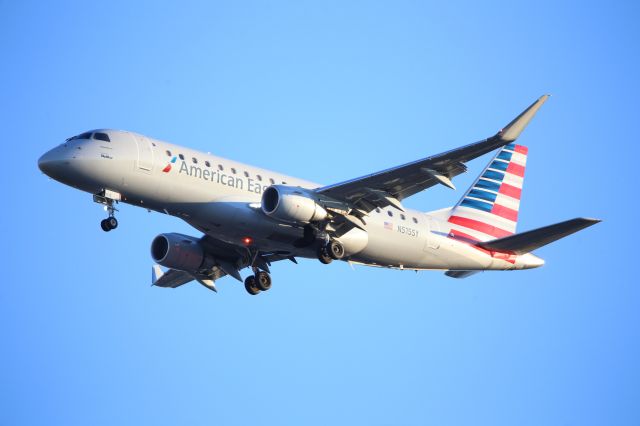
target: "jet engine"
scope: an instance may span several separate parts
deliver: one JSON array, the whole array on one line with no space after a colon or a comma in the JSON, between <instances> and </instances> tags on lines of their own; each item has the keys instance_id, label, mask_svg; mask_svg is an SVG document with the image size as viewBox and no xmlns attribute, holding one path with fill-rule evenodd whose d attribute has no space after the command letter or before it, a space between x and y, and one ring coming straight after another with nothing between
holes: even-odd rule
<instances>
[{"instance_id":1,"label":"jet engine","mask_svg":"<svg viewBox=\"0 0 640 426\"><path fill-rule=\"evenodd\" d=\"M327 218L328 214L324 207L319 204L311 192L301 188L281 185L271 185L263 192L261 207L263 212L268 216L285 222L296 223L306 223L323 220Z\"/></svg>"},{"instance_id":2,"label":"jet engine","mask_svg":"<svg viewBox=\"0 0 640 426\"><path fill-rule=\"evenodd\" d=\"M155 237L151 245L151 254L154 261L159 264L165 267L185 271L196 271L200 269L205 262L205 253L203 248L198 239L193 237L177 233L165 233Z\"/></svg>"}]
</instances>

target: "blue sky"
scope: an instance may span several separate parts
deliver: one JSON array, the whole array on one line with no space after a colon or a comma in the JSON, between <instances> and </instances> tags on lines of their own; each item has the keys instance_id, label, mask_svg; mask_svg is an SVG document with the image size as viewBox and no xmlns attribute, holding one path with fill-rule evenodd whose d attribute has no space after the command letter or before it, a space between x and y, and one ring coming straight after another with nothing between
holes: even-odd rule
<instances>
[{"instance_id":1,"label":"blue sky","mask_svg":"<svg viewBox=\"0 0 640 426\"><path fill-rule=\"evenodd\" d=\"M1 250L4 268L0 304L0 424L347 424L636 425L640 423L639 291L636 277L637 141L640 14L635 2L268 2L24 2L0 2L0 80L4 162L0 170L4 200L0 214L4 239ZM548 261L542 269L515 273L486 273L455 281L438 272L410 273L307 261L274 265L274 289L251 298L236 281L224 279L217 295L195 284L177 290L151 289L149 245L155 234L172 231L197 234L177 219L123 205L119 230L105 235L98 226L105 213L84 194L47 179L35 166L39 155L70 136L97 127L121 128L328 184L396 165L490 136L544 92L553 95L519 140L530 149L519 227L521 231L578 216L602 217L603 223L536 252ZM405 202L408 206L428 210L455 204L461 193L435 187ZM467 187L488 159L470 162L470 173L455 179L459 188Z\"/></svg>"}]
</instances>

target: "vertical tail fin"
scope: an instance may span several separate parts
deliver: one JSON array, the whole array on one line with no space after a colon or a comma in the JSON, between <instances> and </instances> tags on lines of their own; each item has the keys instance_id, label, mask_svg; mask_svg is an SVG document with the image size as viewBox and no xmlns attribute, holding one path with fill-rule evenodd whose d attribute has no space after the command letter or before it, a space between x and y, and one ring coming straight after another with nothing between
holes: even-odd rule
<instances>
[{"instance_id":1,"label":"vertical tail fin","mask_svg":"<svg viewBox=\"0 0 640 426\"><path fill-rule=\"evenodd\" d=\"M491 161L482 173L452 210L448 220L452 228L452 234L474 241L486 241L515 234L528 149L524 146L511 143L504 146Z\"/></svg>"}]
</instances>

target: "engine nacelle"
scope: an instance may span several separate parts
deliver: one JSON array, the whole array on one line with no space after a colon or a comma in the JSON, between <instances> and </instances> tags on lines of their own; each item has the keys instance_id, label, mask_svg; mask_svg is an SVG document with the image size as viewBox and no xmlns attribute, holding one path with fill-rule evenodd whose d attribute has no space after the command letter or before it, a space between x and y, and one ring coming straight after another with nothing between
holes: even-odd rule
<instances>
[{"instance_id":1,"label":"engine nacelle","mask_svg":"<svg viewBox=\"0 0 640 426\"><path fill-rule=\"evenodd\" d=\"M263 192L261 207L263 212L268 216L285 222L296 223L306 223L323 220L328 216L327 211L320 205L316 201L312 193L299 187L295 187L279 185L271 185Z\"/></svg>"},{"instance_id":2,"label":"engine nacelle","mask_svg":"<svg viewBox=\"0 0 640 426\"><path fill-rule=\"evenodd\" d=\"M193 237L177 233L166 233L161 234L154 238L151 245L151 256L156 263L168 268L191 272L196 271L201 268L205 260L205 255L204 250L198 239Z\"/></svg>"}]
</instances>

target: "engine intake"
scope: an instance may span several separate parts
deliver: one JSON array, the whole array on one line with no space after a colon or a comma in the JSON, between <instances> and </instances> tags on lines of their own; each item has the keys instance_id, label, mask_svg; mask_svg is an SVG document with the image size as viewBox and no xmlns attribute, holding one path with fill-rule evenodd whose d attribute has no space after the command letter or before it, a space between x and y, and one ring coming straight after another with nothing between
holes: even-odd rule
<instances>
[{"instance_id":1,"label":"engine intake","mask_svg":"<svg viewBox=\"0 0 640 426\"><path fill-rule=\"evenodd\" d=\"M204 250L198 239L193 237L177 233L161 234L154 238L151 245L151 256L156 263L168 268L191 272L196 271L202 266L205 260L205 255Z\"/></svg>"},{"instance_id":2,"label":"engine intake","mask_svg":"<svg viewBox=\"0 0 640 426\"><path fill-rule=\"evenodd\" d=\"M263 192L261 207L263 212L268 216L285 222L298 223L306 223L323 220L328 216L327 211L317 202L312 193L304 189L297 187L278 185L271 185Z\"/></svg>"}]
</instances>

